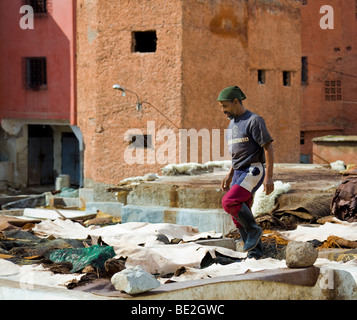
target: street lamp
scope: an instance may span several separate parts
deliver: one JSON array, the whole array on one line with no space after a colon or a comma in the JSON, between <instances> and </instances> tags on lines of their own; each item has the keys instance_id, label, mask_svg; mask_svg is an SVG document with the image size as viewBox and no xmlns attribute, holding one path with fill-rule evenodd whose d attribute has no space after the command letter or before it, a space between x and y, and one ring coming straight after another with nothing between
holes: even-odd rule
<instances>
[{"instance_id":1,"label":"street lamp","mask_svg":"<svg viewBox=\"0 0 357 320\"><path fill-rule=\"evenodd\" d=\"M126 94L126 92L128 92L132 93L136 95L137 99L136 107L137 111L140 111L142 108L142 102L140 102L140 98L139 98L138 94L119 85L120 84L115 84L114 86L113 84L113 89L118 90L122 92L122 96L125 96Z\"/></svg>"},{"instance_id":2,"label":"street lamp","mask_svg":"<svg viewBox=\"0 0 357 320\"><path fill-rule=\"evenodd\" d=\"M113 89L118 90L122 92L122 96L125 96L127 91L128 92L135 94L137 98L137 102L136 107L137 111L140 111L142 108L142 104L145 103L151 106L152 107L165 118L178 129L180 128L168 118L164 113L157 109L154 105L149 102L145 101L147 100L141 102L139 97L138 94L132 91L125 88L118 84L114 84L116 85L113 85Z\"/></svg>"}]
</instances>

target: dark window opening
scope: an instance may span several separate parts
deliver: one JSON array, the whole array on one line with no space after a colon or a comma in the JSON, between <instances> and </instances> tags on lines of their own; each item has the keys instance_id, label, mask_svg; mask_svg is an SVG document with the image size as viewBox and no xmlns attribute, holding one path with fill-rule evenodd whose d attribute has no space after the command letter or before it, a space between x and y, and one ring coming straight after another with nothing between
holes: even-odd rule
<instances>
[{"instance_id":1,"label":"dark window opening","mask_svg":"<svg viewBox=\"0 0 357 320\"><path fill-rule=\"evenodd\" d=\"M265 84L266 82L266 71L264 70L258 70L258 83L261 84Z\"/></svg>"},{"instance_id":2,"label":"dark window opening","mask_svg":"<svg viewBox=\"0 0 357 320\"><path fill-rule=\"evenodd\" d=\"M131 148L143 148L145 149L152 148L152 136L150 135L131 135L129 138L129 144Z\"/></svg>"},{"instance_id":3,"label":"dark window opening","mask_svg":"<svg viewBox=\"0 0 357 320\"><path fill-rule=\"evenodd\" d=\"M286 86L291 86L291 72L289 71L283 71L283 85Z\"/></svg>"},{"instance_id":4,"label":"dark window opening","mask_svg":"<svg viewBox=\"0 0 357 320\"><path fill-rule=\"evenodd\" d=\"M24 78L25 88L33 90L46 89L47 87L47 78L46 57L32 57L30 58L24 58L23 60Z\"/></svg>"},{"instance_id":5,"label":"dark window opening","mask_svg":"<svg viewBox=\"0 0 357 320\"><path fill-rule=\"evenodd\" d=\"M308 5L308 0L301 0L301 2L303 6Z\"/></svg>"},{"instance_id":6,"label":"dark window opening","mask_svg":"<svg viewBox=\"0 0 357 320\"><path fill-rule=\"evenodd\" d=\"M35 14L45 14L48 12L47 9L47 0L23 0L23 4L26 5L30 5L33 9Z\"/></svg>"},{"instance_id":7,"label":"dark window opening","mask_svg":"<svg viewBox=\"0 0 357 320\"><path fill-rule=\"evenodd\" d=\"M301 79L301 84L304 85L308 85L308 57L302 57L302 62Z\"/></svg>"},{"instance_id":8,"label":"dark window opening","mask_svg":"<svg viewBox=\"0 0 357 320\"><path fill-rule=\"evenodd\" d=\"M304 145L305 143L305 132L300 132L300 145Z\"/></svg>"},{"instance_id":9,"label":"dark window opening","mask_svg":"<svg viewBox=\"0 0 357 320\"><path fill-rule=\"evenodd\" d=\"M132 36L133 40L133 52L156 52L157 44L157 38L156 31L135 31L137 32L133 32Z\"/></svg>"}]
</instances>

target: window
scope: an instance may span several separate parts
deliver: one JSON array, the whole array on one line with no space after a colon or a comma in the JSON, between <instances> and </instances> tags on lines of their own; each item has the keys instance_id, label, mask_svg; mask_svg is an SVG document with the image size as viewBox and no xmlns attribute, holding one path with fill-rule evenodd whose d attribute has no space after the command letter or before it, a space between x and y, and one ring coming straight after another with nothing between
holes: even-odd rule
<instances>
[{"instance_id":1,"label":"window","mask_svg":"<svg viewBox=\"0 0 357 320\"><path fill-rule=\"evenodd\" d=\"M28 57L23 59L23 66L24 80L25 88L33 90L46 89L47 87L47 80L46 61L46 57Z\"/></svg>"},{"instance_id":2,"label":"window","mask_svg":"<svg viewBox=\"0 0 357 320\"><path fill-rule=\"evenodd\" d=\"M301 0L301 2L303 6L308 5L308 0Z\"/></svg>"},{"instance_id":3,"label":"window","mask_svg":"<svg viewBox=\"0 0 357 320\"><path fill-rule=\"evenodd\" d=\"M264 70L258 70L258 83L261 84L265 84L266 82L266 71Z\"/></svg>"},{"instance_id":4,"label":"window","mask_svg":"<svg viewBox=\"0 0 357 320\"><path fill-rule=\"evenodd\" d=\"M283 71L283 85L286 86L291 86L291 72L289 71Z\"/></svg>"},{"instance_id":5,"label":"window","mask_svg":"<svg viewBox=\"0 0 357 320\"><path fill-rule=\"evenodd\" d=\"M157 47L157 40L156 31L137 31L132 33L132 40L133 52L155 52Z\"/></svg>"},{"instance_id":6,"label":"window","mask_svg":"<svg viewBox=\"0 0 357 320\"><path fill-rule=\"evenodd\" d=\"M305 143L305 132L301 131L303 132L300 132L300 145L304 145Z\"/></svg>"},{"instance_id":7,"label":"window","mask_svg":"<svg viewBox=\"0 0 357 320\"><path fill-rule=\"evenodd\" d=\"M326 80L325 83L325 100L328 101L341 101L342 99L342 81L340 80Z\"/></svg>"},{"instance_id":8,"label":"window","mask_svg":"<svg viewBox=\"0 0 357 320\"><path fill-rule=\"evenodd\" d=\"M33 9L35 14L45 14L48 12L47 9L47 0L23 0L23 4L26 5L30 5Z\"/></svg>"},{"instance_id":9,"label":"window","mask_svg":"<svg viewBox=\"0 0 357 320\"><path fill-rule=\"evenodd\" d=\"M150 135L131 135L129 138L129 144L131 148L143 148L145 149L152 148L152 136Z\"/></svg>"},{"instance_id":10,"label":"window","mask_svg":"<svg viewBox=\"0 0 357 320\"><path fill-rule=\"evenodd\" d=\"M308 85L308 57L302 57L302 62L301 79L301 84L304 85Z\"/></svg>"}]
</instances>

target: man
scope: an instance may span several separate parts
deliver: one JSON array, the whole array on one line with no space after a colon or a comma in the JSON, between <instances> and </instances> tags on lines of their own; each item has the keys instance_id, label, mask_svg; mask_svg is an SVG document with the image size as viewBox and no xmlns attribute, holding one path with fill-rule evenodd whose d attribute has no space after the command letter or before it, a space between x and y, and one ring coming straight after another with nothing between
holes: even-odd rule
<instances>
[{"instance_id":1,"label":"man","mask_svg":"<svg viewBox=\"0 0 357 320\"><path fill-rule=\"evenodd\" d=\"M218 100L224 113L230 120L229 128L227 136L227 140L232 158L232 166L227 176L222 180L221 187L223 191L228 191L222 199L222 205L225 211L230 214L241 235L244 245L243 250L248 252L248 258L253 258L260 259L263 255L263 250L261 240L263 230L258 226L250 209L253 201L253 196L257 189L263 184L267 195L274 191L273 174L274 154L272 144L273 140L270 135L262 118L246 109L242 102L246 97L242 90L236 86L225 88L219 95ZM266 170L264 165L266 162Z\"/></svg>"}]
</instances>

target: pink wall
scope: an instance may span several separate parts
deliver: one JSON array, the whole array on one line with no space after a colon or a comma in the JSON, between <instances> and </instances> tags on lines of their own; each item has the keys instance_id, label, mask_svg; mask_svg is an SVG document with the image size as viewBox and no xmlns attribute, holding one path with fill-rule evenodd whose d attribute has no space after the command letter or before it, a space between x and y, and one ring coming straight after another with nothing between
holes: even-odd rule
<instances>
[{"instance_id":1,"label":"pink wall","mask_svg":"<svg viewBox=\"0 0 357 320\"><path fill-rule=\"evenodd\" d=\"M21 0L0 0L0 118L25 119L70 119L72 124L75 124L75 112L76 108L75 95L75 63L74 59L75 41L75 31L74 0L49 0L47 17L35 18L34 29L22 30L19 23L22 16L20 9L23 4ZM47 89L35 91L24 89L23 80L22 57L47 57Z\"/></svg>"}]
</instances>

